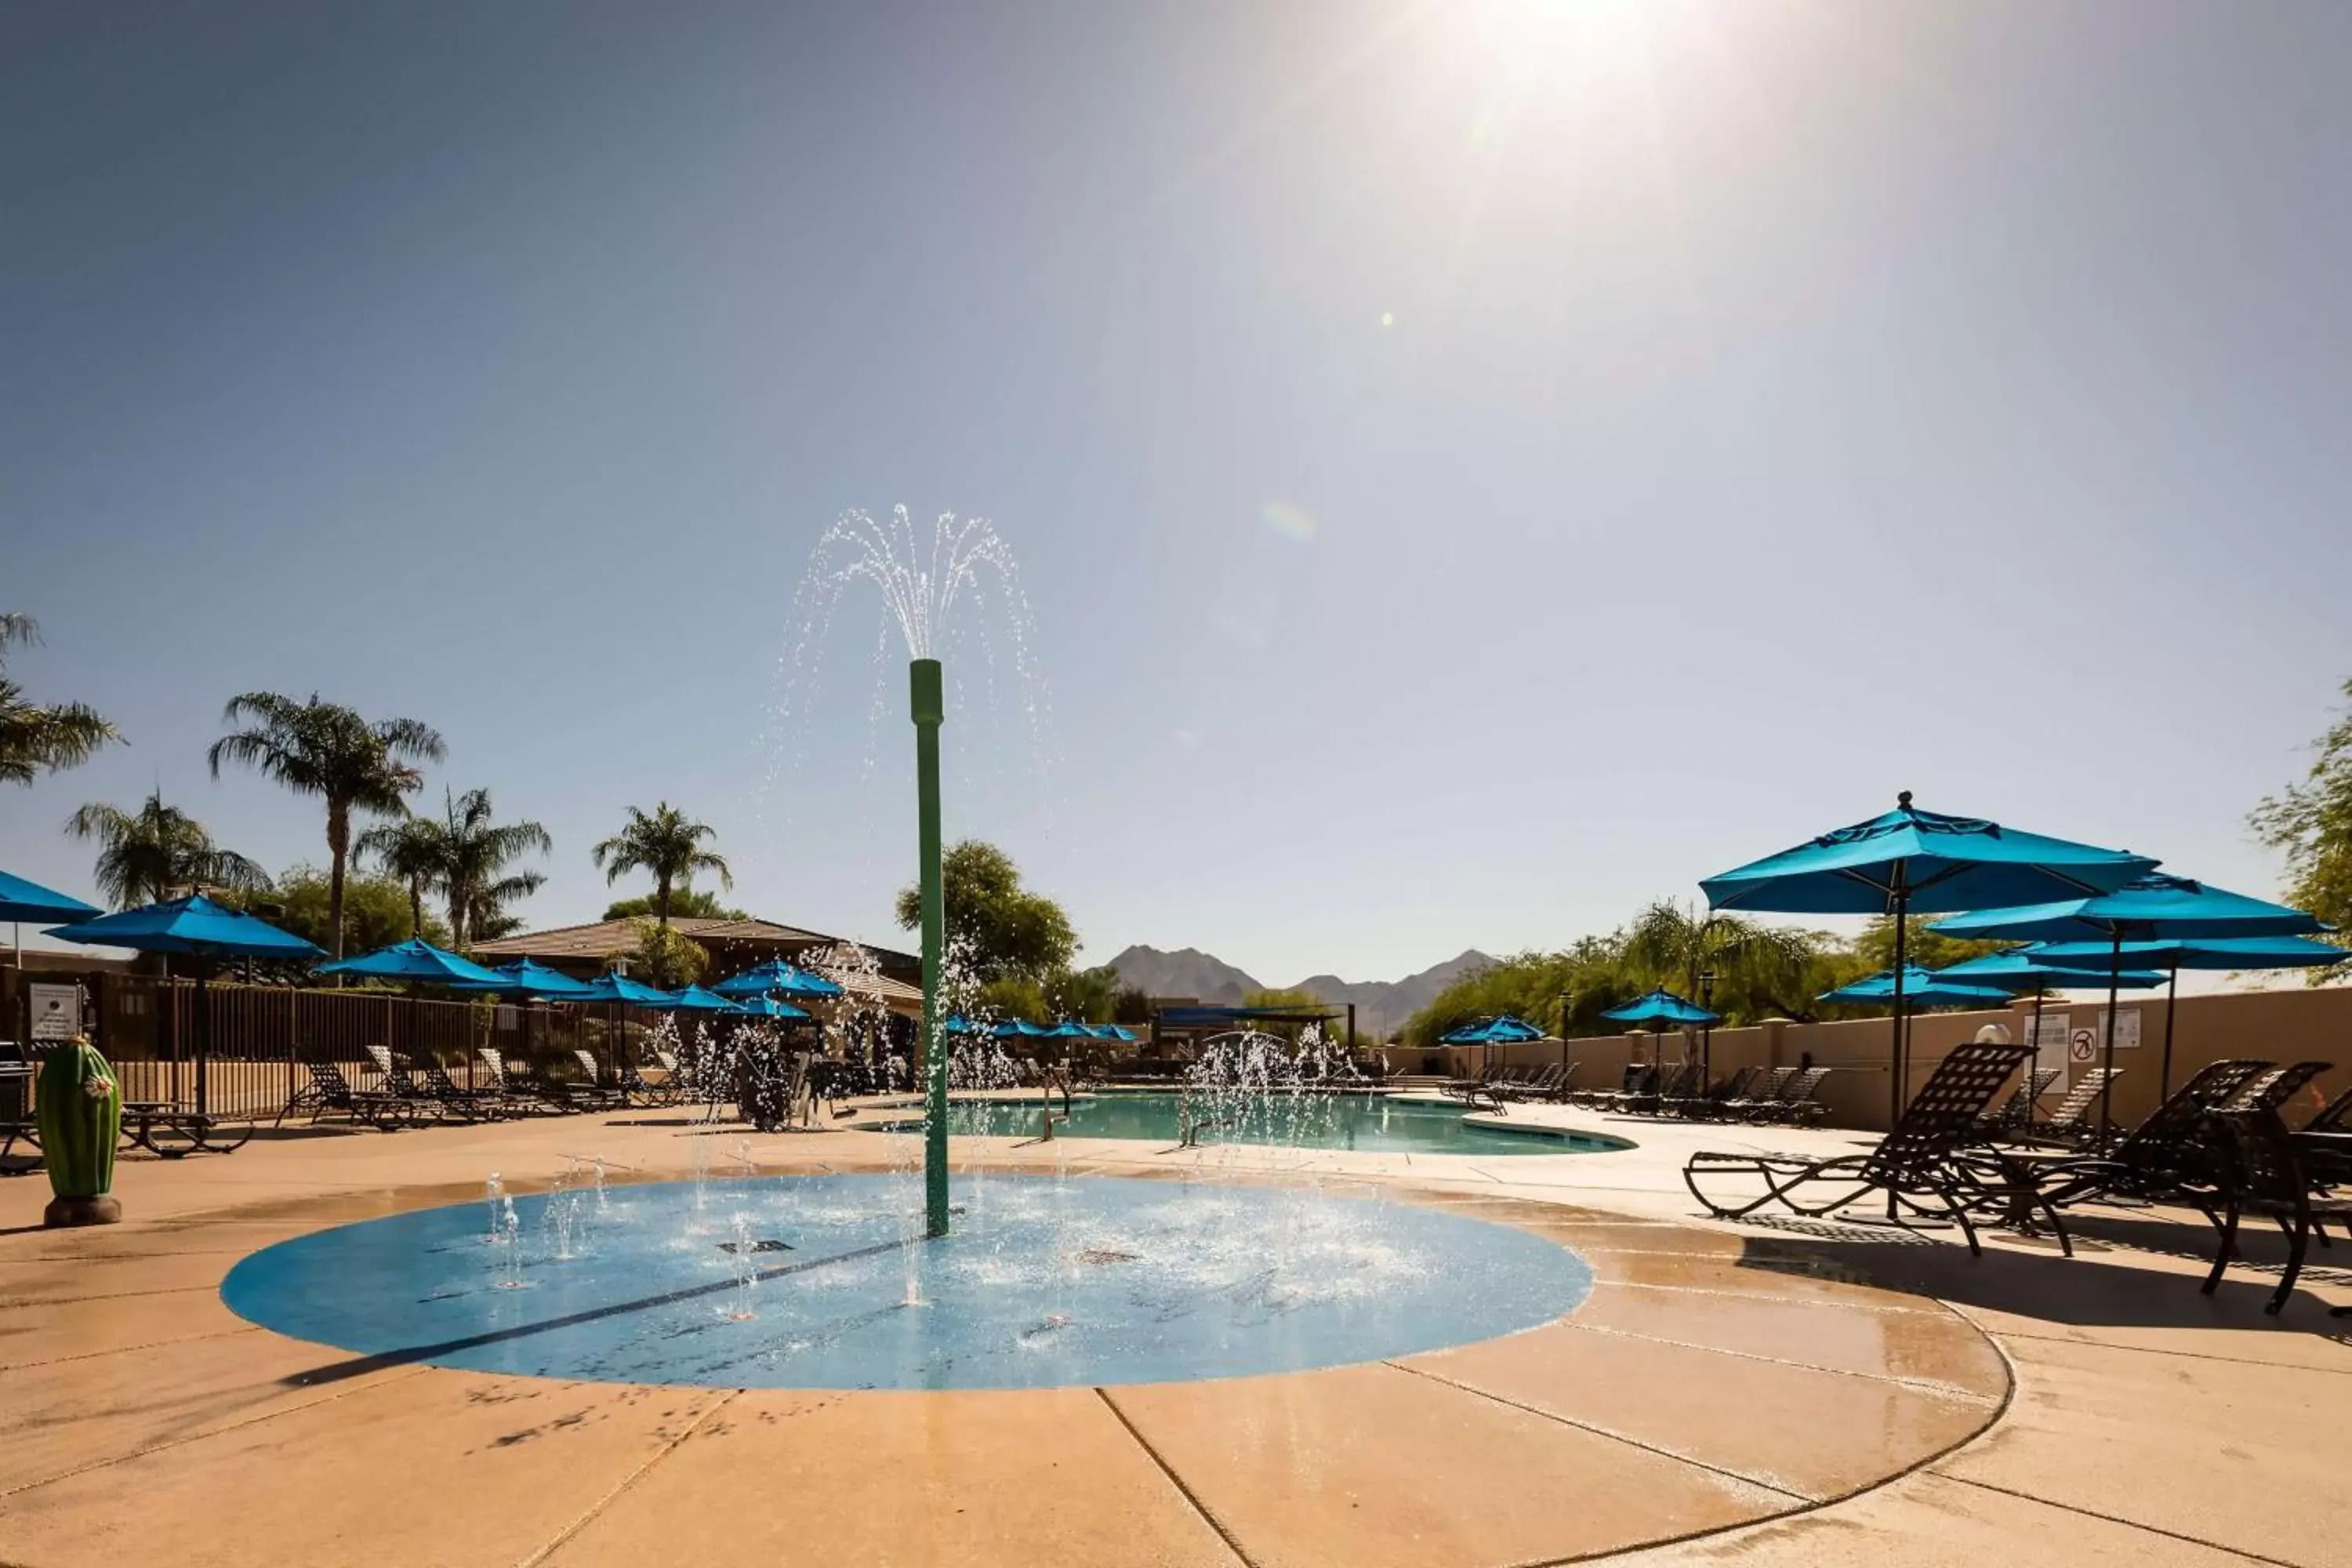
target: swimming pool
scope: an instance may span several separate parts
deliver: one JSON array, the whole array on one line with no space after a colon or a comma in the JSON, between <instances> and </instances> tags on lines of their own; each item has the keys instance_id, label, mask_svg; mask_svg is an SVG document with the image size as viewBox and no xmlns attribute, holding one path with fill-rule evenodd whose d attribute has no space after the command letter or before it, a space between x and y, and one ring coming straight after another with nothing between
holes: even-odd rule
<instances>
[{"instance_id":1,"label":"swimming pool","mask_svg":"<svg viewBox=\"0 0 2352 1568\"><path fill-rule=\"evenodd\" d=\"M1218 1100L1213 1110L1192 1100L1192 1113L1219 1118L1202 1136L1201 1142L1285 1145L1367 1152L1523 1155L1605 1152L1633 1147L1629 1142L1602 1135L1535 1129L1506 1130L1468 1123L1459 1105L1356 1094L1275 1094ZM1184 1098L1173 1093L1115 1091L1075 1099L1066 1121L1055 1101L1059 1136L1139 1140L1171 1144L1180 1140ZM950 1135L1034 1137L1040 1131L1044 1104L1032 1100L958 1100L950 1107ZM919 1120L887 1122L887 1131L919 1132Z\"/></svg>"},{"instance_id":2,"label":"swimming pool","mask_svg":"<svg viewBox=\"0 0 2352 1568\"><path fill-rule=\"evenodd\" d=\"M768 1177L567 1191L423 1210L306 1235L246 1257L228 1274L220 1294L232 1311L278 1332L389 1360L518 1375L738 1388L898 1389L1044 1388L1255 1375L1365 1362L1477 1341L1545 1323L1576 1309L1592 1288L1592 1272L1577 1254L1531 1232L1370 1195L1126 1178L969 1173L954 1177L955 1231L921 1241L922 1181L907 1174Z\"/></svg>"}]
</instances>

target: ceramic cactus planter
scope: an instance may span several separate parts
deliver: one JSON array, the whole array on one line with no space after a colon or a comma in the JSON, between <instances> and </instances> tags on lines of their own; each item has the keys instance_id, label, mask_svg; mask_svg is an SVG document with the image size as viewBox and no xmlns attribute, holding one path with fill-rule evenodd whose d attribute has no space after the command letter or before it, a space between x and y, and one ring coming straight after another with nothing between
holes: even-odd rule
<instances>
[{"instance_id":1,"label":"ceramic cactus planter","mask_svg":"<svg viewBox=\"0 0 2352 1568\"><path fill-rule=\"evenodd\" d=\"M44 1224L53 1227L112 1223L121 1219L121 1206L110 1192L121 1113L121 1082L103 1056L86 1038L79 1037L51 1050L42 1062L36 1094L36 1114L45 1164L55 1195L44 1213Z\"/></svg>"}]
</instances>

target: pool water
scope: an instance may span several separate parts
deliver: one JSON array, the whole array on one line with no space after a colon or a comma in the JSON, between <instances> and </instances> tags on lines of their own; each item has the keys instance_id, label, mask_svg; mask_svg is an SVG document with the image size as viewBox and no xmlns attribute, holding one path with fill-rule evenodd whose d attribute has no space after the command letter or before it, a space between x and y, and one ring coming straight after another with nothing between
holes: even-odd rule
<instances>
[{"instance_id":1,"label":"pool water","mask_svg":"<svg viewBox=\"0 0 2352 1568\"><path fill-rule=\"evenodd\" d=\"M1201 1142L1290 1145L1368 1152L1525 1155L1600 1152L1626 1149L1633 1145L1605 1135L1537 1129L1506 1130L1469 1123L1458 1105L1350 1094L1274 1094L1219 1102L1213 1110L1195 1100L1189 1108L1193 1115L1219 1118L1201 1137ZM1056 1136L1141 1140L1173 1145L1180 1139L1184 1098L1172 1093L1116 1091L1074 1099L1066 1121L1055 1099ZM1045 1105L1037 1100L956 1101L950 1106L950 1135L1035 1137L1040 1131ZM888 1131L920 1131L919 1120L887 1123Z\"/></svg>"},{"instance_id":2,"label":"pool water","mask_svg":"<svg viewBox=\"0 0 2352 1568\"><path fill-rule=\"evenodd\" d=\"M970 1173L954 1179L955 1234L920 1241L920 1172L899 1174L769 1177L583 1190L514 1198L514 1227L481 1202L431 1209L317 1232L246 1257L220 1291L231 1310L267 1329L366 1355L484 1372L614 1382L818 1389L1035 1388L1255 1375L1357 1363L1469 1342L1542 1324L1575 1309L1591 1290L1591 1272L1575 1253L1526 1231L1432 1209L1323 1191L1121 1178Z\"/></svg>"}]
</instances>

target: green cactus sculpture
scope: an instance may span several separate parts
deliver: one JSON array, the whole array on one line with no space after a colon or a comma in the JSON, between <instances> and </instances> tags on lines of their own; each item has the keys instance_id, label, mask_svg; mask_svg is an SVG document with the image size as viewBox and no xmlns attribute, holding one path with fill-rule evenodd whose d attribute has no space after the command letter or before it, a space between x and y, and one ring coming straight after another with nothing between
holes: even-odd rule
<instances>
[{"instance_id":1,"label":"green cactus sculpture","mask_svg":"<svg viewBox=\"0 0 2352 1568\"><path fill-rule=\"evenodd\" d=\"M107 1060L85 1037L78 1037L50 1050L41 1063L36 1094L36 1111L44 1161L55 1196L43 1215L45 1226L57 1226L112 1223L121 1218L121 1205L110 1193L121 1115L121 1084Z\"/></svg>"}]
</instances>

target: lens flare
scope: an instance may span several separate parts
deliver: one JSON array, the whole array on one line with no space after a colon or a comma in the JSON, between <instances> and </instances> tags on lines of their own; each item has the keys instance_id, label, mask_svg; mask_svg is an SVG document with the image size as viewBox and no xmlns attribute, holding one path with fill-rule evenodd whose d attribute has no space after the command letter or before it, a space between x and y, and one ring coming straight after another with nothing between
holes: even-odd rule
<instances>
[{"instance_id":1,"label":"lens flare","mask_svg":"<svg viewBox=\"0 0 2352 1568\"><path fill-rule=\"evenodd\" d=\"M1268 500L1261 508L1261 521L1266 529L1278 536L1300 544L1311 544L1316 541L1319 529L1318 519L1304 509L1289 502Z\"/></svg>"}]
</instances>

